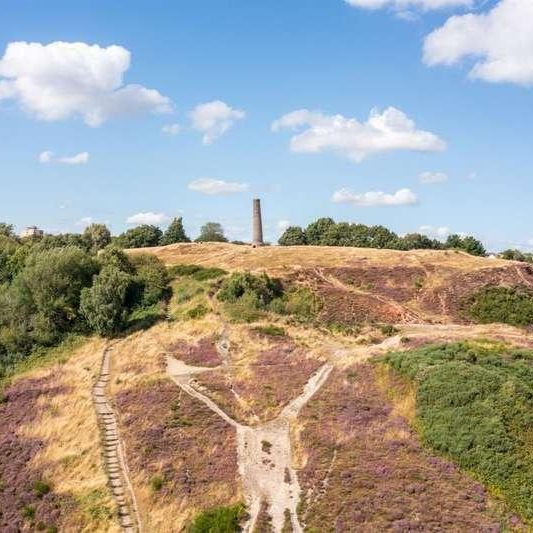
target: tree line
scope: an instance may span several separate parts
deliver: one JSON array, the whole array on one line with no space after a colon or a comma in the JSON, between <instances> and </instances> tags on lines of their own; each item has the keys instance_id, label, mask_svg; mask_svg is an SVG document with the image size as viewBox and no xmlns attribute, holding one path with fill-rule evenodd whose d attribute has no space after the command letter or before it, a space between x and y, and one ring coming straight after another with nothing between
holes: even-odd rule
<instances>
[{"instance_id":1,"label":"tree line","mask_svg":"<svg viewBox=\"0 0 533 533\"><path fill-rule=\"evenodd\" d=\"M342 246L399 250L430 249L438 250L447 249L458 249L473 255L482 256L486 255L486 250L480 241L471 236L450 235L445 242L430 238L420 233L412 233L401 236L381 225L369 226L363 224L342 222L337 223L331 218L320 218L304 228L297 226L288 227L278 241L280 246L303 246L307 245L328 246Z\"/></svg>"}]
</instances>

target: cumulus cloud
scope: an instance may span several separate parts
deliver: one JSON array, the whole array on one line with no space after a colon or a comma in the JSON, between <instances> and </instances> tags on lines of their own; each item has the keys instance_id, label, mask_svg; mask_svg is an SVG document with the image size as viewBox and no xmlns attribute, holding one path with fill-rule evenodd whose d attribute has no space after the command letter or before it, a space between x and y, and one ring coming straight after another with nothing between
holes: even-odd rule
<instances>
[{"instance_id":1,"label":"cumulus cloud","mask_svg":"<svg viewBox=\"0 0 533 533\"><path fill-rule=\"evenodd\" d=\"M416 8L426 11L445 8L463 6L469 7L473 4L473 0L345 0L345 2L352 6L357 7L374 10L384 8L391 8L400 10L404 10L410 8Z\"/></svg>"},{"instance_id":2,"label":"cumulus cloud","mask_svg":"<svg viewBox=\"0 0 533 533\"><path fill-rule=\"evenodd\" d=\"M233 182L218 179L208 178L199 178L189 183L188 189L208 195L223 195L243 192L249 189L249 185L245 183Z\"/></svg>"},{"instance_id":3,"label":"cumulus cloud","mask_svg":"<svg viewBox=\"0 0 533 533\"><path fill-rule=\"evenodd\" d=\"M430 184L443 183L448 181L448 175L442 172L422 172L419 176L419 181L424 184Z\"/></svg>"},{"instance_id":4,"label":"cumulus cloud","mask_svg":"<svg viewBox=\"0 0 533 533\"><path fill-rule=\"evenodd\" d=\"M236 121L244 119L246 115L244 111L232 108L224 102L218 100L198 105L190 112L190 116L193 128L200 132L204 133L202 141L206 145L211 144L229 130L233 126Z\"/></svg>"},{"instance_id":5,"label":"cumulus cloud","mask_svg":"<svg viewBox=\"0 0 533 533\"><path fill-rule=\"evenodd\" d=\"M450 17L445 24L427 36L424 45L424 62L428 65L455 65L465 58L473 58L474 63L469 73L470 78L496 83L505 82L529 86L533 84L533 33L532 29L533 13L533 2L529 0L500 0L498 4L486 13L474 14L473 13Z\"/></svg>"},{"instance_id":6,"label":"cumulus cloud","mask_svg":"<svg viewBox=\"0 0 533 533\"><path fill-rule=\"evenodd\" d=\"M440 240L445 239L449 236L450 232L450 228L446 226L435 227L430 225L424 225L419 227L419 233L423 234L429 237L438 239Z\"/></svg>"},{"instance_id":7,"label":"cumulus cloud","mask_svg":"<svg viewBox=\"0 0 533 533\"><path fill-rule=\"evenodd\" d=\"M418 197L409 189L405 188L397 191L391 194L380 191L371 191L362 193L358 193L346 188L337 191L333 194L332 201L336 203L349 203L360 207L391 206L412 205L418 203Z\"/></svg>"},{"instance_id":8,"label":"cumulus cloud","mask_svg":"<svg viewBox=\"0 0 533 533\"><path fill-rule=\"evenodd\" d=\"M172 124L168 124L163 126L161 131L165 134L170 136L174 136L180 133L182 128L181 127L178 123L174 123Z\"/></svg>"},{"instance_id":9,"label":"cumulus cloud","mask_svg":"<svg viewBox=\"0 0 533 533\"><path fill-rule=\"evenodd\" d=\"M130 216L125 221L129 224L151 224L155 225L163 223L169 220L169 217L164 213L145 212L141 212Z\"/></svg>"},{"instance_id":10,"label":"cumulus cloud","mask_svg":"<svg viewBox=\"0 0 533 533\"><path fill-rule=\"evenodd\" d=\"M417 129L414 121L401 111L390 106L381 113L377 110L372 110L366 122L360 122L354 118L348 118L341 115L329 115L302 109L287 114L272 123L272 131L277 132L282 129L303 130L291 138L290 147L293 152L305 153L335 152L359 163L368 156L377 153L398 150L407 150L427 152L444 150L447 144L433 133Z\"/></svg>"},{"instance_id":11,"label":"cumulus cloud","mask_svg":"<svg viewBox=\"0 0 533 533\"><path fill-rule=\"evenodd\" d=\"M89 160L89 152L83 152L76 154L72 156L57 156L51 151L42 151L38 157L38 161L43 164L48 164L53 163L71 165L78 165L87 164Z\"/></svg>"},{"instance_id":12,"label":"cumulus cloud","mask_svg":"<svg viewBox=\"0 0 533 533\"><path fill-rule=\"evenodd\" d=\"M130 66L131 54L125 48L115 45L104 47L78 42L53 42L49 44L21 42L11 42L0 60L0 100L9 99L16 101L24 111L41 120L56 121L80 116L86 124L93 127L98 126L111 118L143 112L166 113L172 110L171 101L156 90L135 84L123 85L123 76Z\"/></svg>"}]
</instances>

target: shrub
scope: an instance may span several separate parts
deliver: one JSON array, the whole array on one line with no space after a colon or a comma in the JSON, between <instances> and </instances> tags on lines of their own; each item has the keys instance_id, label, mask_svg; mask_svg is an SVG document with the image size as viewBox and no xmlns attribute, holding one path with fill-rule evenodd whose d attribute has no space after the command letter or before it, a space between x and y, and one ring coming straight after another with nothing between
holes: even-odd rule
<instances>
[{"instance_id":1,"label":"shrub","mask_svg":"<svg viewBox=\"0 0 533 533\"><path fill-rule=\"evenodd\" d=\"M225 270L213 267L204 267L197 265L175 265L168 268L168 273L170 277L188 276L198 281L205 281L219 278L227 274Z\"/></svg>"},{"instance_id":2,"label":"shrub","mask_svg":"<svg viewBox=\"0 0 533 533\"><path fill-rule=\"evenodd\" d=\"M158 302L164 297L168 295L168 278L167 271L163 263L156 256L147 254L141 254L133 257L132 260L135 270L135 277L136 293L134 297L133 305L150 306Z\"/></svg>"},{"instance_id":3,"label":"shrub","mask_svg":"<svg viewBox=\"0 0 533 533\"><path fill-rule=\"evenodd\" d=\"M253 331L258 333L270 336L285 336L286 332L284 328L271 324L270 325L253 327Z\"/></svg>"},{"instance_id":4,"label":"shrub","mask_svg":"<svg viewBox=\"0 0 533 533\"><path fill-rule=\"evenodd\" d=\"M234 533L240 531L240 524L246 517L245 506L241 503L228 507L219 507L205 511L196 516L189 528L189 533Z\"/></svg>"},{"instance_id":5,"label":"shrub","mask_svg":"<svg viewBox=\"0 0 533 533\"><path fill-rule=\"evenodd\" d=\"M298 287L287 292L284 299L284 307L281 311L285 314L288 314L293 316L300 321L306 322L314 319L322 307L322 302L312 290L306 287ZM277 305L274 305L274 310L276 310ZM280 311L278 307L278 312Z\"/></svg>"},{"instance_id":6,"label":"shrub","mask_svg":"<svg viewBox=\"0 0 533 533\"><path fill-rule=\"evenodd\" d=\"M417 386L416 400L417 426L424 441L434 449L454 459L464 469L474 473L487 485L493 488L518 512L529 521L533 520L533 445L531 439L531 428L533 424L533 352L477 343L458 343L446 345L431 346L407 352L390 354L381 358L396 371L412 380Z\"/></svg>"},{"instance_id":7,"label":"shrub","mask_svg":"<svg viewBox=\"0 0 533 533\"><path fill-rule=\"evenodd\" d=\"M466 314L475 321L481 323L504 323L516 326L524 326L533 324L533 294L529 289L521 287L508 288L506 287L486 287L471 298L467 303Z\"/></svg>"},{"instance_id":8,"label":"shrub","mask_svg":"<svg viewBox=\"0 0 533 533\"><path fill-rule=\"evenodd\" d=\"M225 279L217 295L218 300L225 302L235 303L246 295L250 302L254 302L255 307L259 309L264 309L276 298L280 297L283 293L283 289L279 280L271 279L268 275L264 274L257 276L250 273L236 273Z\"/></svg>"},{"instance_id":9,"label":"shrub","mask_svg":"<svg viewBox=\"0 0 533 533\"><path fill-rule=\"evenodd\" d=\"M198 319L203 318L207 313L208 315L209 311L208 307L202 304L200 304L190 309L185 312L186 317L190 319Z\"/></svg>"},{"instance_id":10,"label":"shrub","mask_svg":"<svg viewBox=\"0 0 533 533\"><path fill-rule=\"evenodd\" d=\"M37 480L33 485L33 490L36 496L40 498L47 494L51 491L51 487L50 484L45 481L41 480Z\"/></svg>"},{"instance_id":11,"label":"shrub","mask_svg":"<svg viewBox=\"0 0 533 533\"><path fill-rule=\"evenodd\" d=\"M391 324L383 324L385 325L381 325L379 329L380 329L381 333L386 336L392 336L396 335L399 331L399 329L393 325Z\"/></svg>"},{"instance_id":12,"label":"shrub","mask_svg":"<svg viewBox=\"0 0 533 533\"><path fill-rule=\"evenodd\" d=\"M150 482L151 490L155 492L159 492L162 488L164 484L164 480L162 476L158 475L156 475L151 478Z\"/></svg>"}]
</instances>

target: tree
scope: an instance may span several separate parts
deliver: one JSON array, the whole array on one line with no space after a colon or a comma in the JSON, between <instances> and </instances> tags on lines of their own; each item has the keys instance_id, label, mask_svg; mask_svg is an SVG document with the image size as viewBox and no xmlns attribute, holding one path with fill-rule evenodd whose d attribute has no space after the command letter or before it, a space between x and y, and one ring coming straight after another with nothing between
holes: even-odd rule
<instances>
[{"instance_id":1,"label":"tree","mask_svg":"<svg viewBox=\"0 0 533 533\"><path fill-rule=\"evenodd\" d=\"M396 248L398 241L398 236L393 232L381 225L377 225L369 228L370 247L382 249L387 248Z\"/></svg>"},{"instance_id":2,"label":"tree","mask_svg":"<svg viewBox=\"0 0 533 533\"><path fill-rule=\"evenodd\" d=\"M321 218L308 225L305 231L306 236L307 244L312 245L321 245L324 236L328 230L332 226L336 224L332 218Z\"/></svg>"},{"instance_id":3,"label":"tree","mask_svg":"<svg viewBox=\"0 0 533 533\"><path fill-rule=\"evenodd\" d=\"M12 224L9 224L4 222L0 222L0 235L2 235L6 237L15 238L14 227Z\"/></svg>"},{"instance_id":4,"label":"tree","mask_svg":"<svg viewBox=\"0 0 533 533\"><path fill-rule=\"evenodd\" d=\"M84 230L83 237L87 242L88 247L94 251L97 251L102 249L109 245L111 241L111 234L109 230L105 224L99 224L95 223L90 225Z\"/></svg>"},{"instance_id":5,"label":"tree","mask_svg":"<svg viewBox=\"0 0 533 533\"><path fill-rule=\"evenodd\" d=\"M167 271L162 261L154 255L142 254L133 256L132 261L135 268L136 297L134 303L143 306L149 306L155 304L164 297L168 290L168 276Z\"/></svg>"},{"instance_id":6,"label":"tree","mask_svg":"<svg viewBox=\"0 0 533 533\"><path fill-rule=\"evenodd\" d=\"M138 248L158 246L162 236L162 232L158 227L151 225L141 225L128 230L122 234L117 239L117 244L125 248Z\"/></svg>"},{"instance_id":7,"label":"tree","mask_svg":"<svg viewBox=\"0 0 533 533\"><path fill-rule=\"evenodd\" d=\"M123 272L134 275L135 269L127 254L123 252L120 248L110 245L101 251L98 255L97 259L102 268L108 266L112 266Z\"/></svg>"},{"instance_id":8,"label":"tree","mask_svg":"<svg viewBox=\"0 0 533 533\"><path fill-rule=\"evenodd\" d=\"M227 239L224 235L224 231L220 223L212 222L208 222L202 226L201 231L199 236L196 240L196 242L227 242Z\"/></svg>"},{"instance_id":9,"label":"tree","mask_svg":"<svg viewBox=\"0 0 533 533\"><path fill-rule=\"evenodd\" d=\"M425 235L417 233L413 233L405 235L401 240L402 249L408 250L419 249L438 249L442 247L442 245L439 241L431 239Z\"/></svg>"},{"instance_id":10,"label":"tree","mask_svg":"<svg viewBox=\"0 0 533 533\"><path fill-rule=\"evenodd\" d=\"M289 246L306 245L307 243L306 237L305 233L301 227L297 226L290 226L284 231L283 235L279 238L278 244L282 246Z\"/></svg>"},{"instance_id":11,"label":"tree","mask_svg":"<svg viewBox=\"0 0 533 533\"><path fill-rule=\"evenodd\" d=\"M76 247L64 247L31 253L26 260L25 267L16 277L13 283L14 293L17 299L26 302L25 306L32 315L32 328L36 337L40 342L45 344L53 342L77 320L81 292L83 288L90 286L93 275L98 271L98 266L93 258L87 252Z\"/></svg>"},{"instance_id":12,"label":"tree","mask_svg":"<svg viewBox=\"0 0 533 533\"><path fill-rule=\"evenodd\" d=\"M481 256L486 256L486 251L483 245L480 241L476 239L472 236L467 236L463 238L463 249L468 253L472 255Z\"/></svg>"},{"instance_id":13,"label":"tree","mask_svg":"<svg viewBox=\"0 0 533 533\"><path fill-rule=\"evenodd\" d=\"M183 226L183 222L182 217L175 217L165 232L161 240L161 245L168 245L176 243L185 242L190 242L190 240L186 234Z\"/></svg>"},{"instance_id":14,"label":"tree","mask_svg":"<svg viewBox=\"0 0 533 533\"><path fill-rule=\"evenodd\" d=\"M128 290L133 280L131 276L112 266L105 266L95 278L92 286L83 290L81 296L80 311L91 329L101 335L108 336L116 333L123 328L129 311L126 305Z\"/></svg>"}]
</instances>

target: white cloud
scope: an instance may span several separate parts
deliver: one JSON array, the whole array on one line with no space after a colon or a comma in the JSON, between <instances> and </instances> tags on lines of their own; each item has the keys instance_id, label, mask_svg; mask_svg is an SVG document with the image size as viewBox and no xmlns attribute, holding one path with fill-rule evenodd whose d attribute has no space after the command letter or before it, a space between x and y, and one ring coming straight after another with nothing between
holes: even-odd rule
<instances>
[{"instance_id":1,"label":"white cloud","mask_svg":"<svg viewBox=\"0 0 533 533\"><path fill-rule=\"evenodd\" d=\"M285 231L291 224L289 220L279 220L277 224L277 227L279 231Z\"/></svg>"},{"instance_id":2,"label":"white cloud","mask_svg":"<svg viewBox=\"0 0 533 533\"><path fill-rule=\"evenodd\" d=\"M163 223L169 220L169 218L166 214L162 213L146 212L142 212L129 216L126 221L129 224L150 224L155 225Z\"/></svg>"},{"instance_id":3,"label":"white cloud","mask_svg":"<svg viewBox=\"0 0 533 533\"><path fill-rule=\"evenodd\" d=\"M90 156L88 152L81 152L72 156L68 156L56 157L52 151L44 151L39 154L38 159L39 163L47 164L54 163L70 165L78 165L87 164Z\"/></svg>"},{"instance_id":4,"label":"white cloud","mask_svg":"<svg viewBox=\"0 0 533 533\"><path fill-rule=\"evenodd\" d=\"M227 104L218 100L196 106L190 113L193 128L204 133L202 141L206 145L211 144L229 130L237 120L241 120L245 118L246 114L244 111L232 108Z\"/></svg>"},{"instance_id":5,"label":"white cloud","mask_svg":"<svg viewBox=\"0 0 533 533\"><path fill-rule=\"evenodd\" d=\"M430 184L443 183L448 181L448 177L447 174L440 172L422 172L419 176L419 181L424 184Z\"/></svg>"},{"instance_id":6,"label":"white cloud","mask_svg":"<svg viewBox=\"0 0 533 533\"><path fill-rule=\"evenodd\" d=\"M199 178L189 183L188 188L194 191L209 195L222 195L243 192L249 189L249 185L245 183L233 182L209 178Z\"/></svg>"},{"instance_id":7,"label":"white cloud","mask_svg":"<svg viewBox=\"0 0 533 533\"><path fill-rule=\"evenodd\" d=\"M410 8L417 8L425 11L453 7L464 6L468 7L473 4L473 0L345 0L345 2L352 6L357 7L374 10L389 7L394 9L403 10Z\"/></svg>"},{"instance_id":8,"label":"white cloud","mask_svg":"<svg viewBox=\"0 0 533 533\"><path fill-rule=\"evenodd\" d=\"M354 118L348 118L341 115L326 115L320 112L314 112L304 109L292 112L273 122L272 129L275 133L281 129L304 130L291 138L290 147L293 152L304 153L318 153L328 151L338 153L358 162L372 154L394 150L439 151L446 149L446 143L433 133L417 129L415 123L403 112L393 107L389 107L381 113L377 110L372 110L366 122L360 122Z\"/></svg>"},{"instance_id":9,"label":"white cloud","mask_svg":"<svg viewBox=\"0 0 533 533\"><path fill-rule=\"evenodd\" d=\"M88 126L96 127L111 118L143 112L166 113L172 110L172 102L157 91L135 84L123 85L123 75L129 69L131 53L123 47L115 45L104 47L78 42L54 42L46 44L22 42L11 42L0 60L0 99L11 99L16 101L24 111L42 120L57 121L80 116Z\"/></svg>"},{"instance_id":10,"label":"white cloud","mask_svg":"<svg viewBox=\"0 0 533 533\"><path fill-rule=\"evenodd\" d=\"M91 225L94 221L94 219L93 218L89 216L90 217L84 217L77 221L76 224L78 226L85 227Z\"/></svg>"},{"instance_id":11,"label":"white cloud","mask_svg":"<svg viewBox=\"0 0 533 533\"><path fill-rule=\"evenodd\" d=\"M170 136L174 136L181 132L181 127L178 123L174 123L172 124L168 124L163 126L161 131L165 134Z\"/></svg>"},{"instance_id":12,"label":"white cloud","mask_svg":"<svg viewBox=\"0 0 533 533\"><path fill-rule=\"evenodd\" d=\"M449 236L450 232L450 228L446 226L436 227L429 225L424 225L419 227L419 233L423 234L429 237L438 239L440 240L445 239Z\"/></svg>"},{"instance_id":13,"label":"white cloud","mask_svg":"<svg viewBox=\"0 0 533 533\"><path fill-rule=\"evenodd\" d=\"M398 190L394 193L390 194L379 191L372 191L361 193L354 192L347 188L343 188L333 194L332 201L336 203L349 203L354 205L363 207L384 206L391 206L412 205L418 203L418 199L415 193L406 188Z\"/></svg>"},{"instance_id":14,"label":"white cloud","mask_svg":"<svg viewBox=\"0 0 533 533\"><path fill-rule=\"evenodd\" d=\"M426 37L424 45L424 62L428 65L455 65L465 58L469 57L474 59L474 64L469 73L470 78L496 83L505 82L523 85L533 85L533 0L501 0L498 4L488 12L479 14L469 14L450 17L443 26L434 31Z\"/></svg>"}]
</instances>

